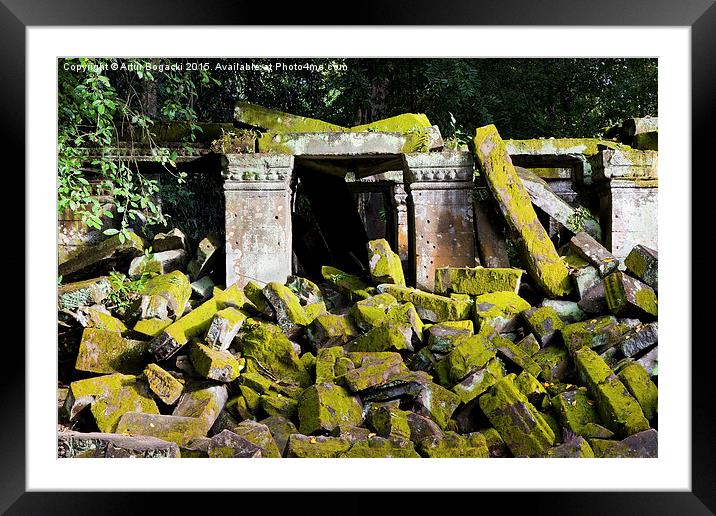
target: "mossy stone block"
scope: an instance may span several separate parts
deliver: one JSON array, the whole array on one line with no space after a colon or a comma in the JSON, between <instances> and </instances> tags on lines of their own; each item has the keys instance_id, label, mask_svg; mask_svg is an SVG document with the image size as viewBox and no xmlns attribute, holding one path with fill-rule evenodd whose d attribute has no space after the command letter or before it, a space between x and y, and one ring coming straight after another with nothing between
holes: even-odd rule
<instances>
[{"instance_id":1,"label":"mossy stone block","mask_svg":"<svg viewBox=\"0 0 716 516\"><path fill-rule=\"evenodd\" d=\"M352 444L349 439L338 437L316 436L309 436L295 433L291 435L288 440L286 453L288 457L299 458L334 458L349 450Z\"/></svg>"},{"instance_id":2,"label":"mossy stone block","mask_svg":"<svg viewBox=\"0 0 716 516\"><path fill-rule=\"evenodd\" d=\"M387 353L383 356L377 357L371 360L364 360L361 366L348 371L343 374L341 378L350 391L357 392L382 385L389 382L404 372L406 368L401 357L398 353Z\"/></svg>"},{"instance_id":3,"label":"mossy stone block","mask_svg":"<svg viewBox=\"0 0 716 516\"><path fill-rule=\"evenodd\" d=\"M330 431L340 425L352 425L359 426L363 419L362 408L359 398L351 395L345 388L329 383L319 383L306 389L299 400L298 405L299 431L304 434L310 434L320 430Z\"/></svg>"},{"instance_id":4,"label":"mossy stone block","mask_svg":"<svg viewBox=\"0 0 716 516\"><path fill-rule=\"evenodd\" d=\"M400 351L402 350L413 351L412 340L413 331L412 326L408 323L388 323L388 324L377 326L349 343L348 347L351 352L369 352Z\"/></svg>"},{"instance_id":5,"label":"mossy stone block","mask_svg":"<svg viewBox=\"0 0 716 516\"><path fill-rule=\"evenodd\" d=\"M550 307L545 306L528 309L521 313L528 328L535 336L540 343L542 347L549 345L561 329L563 328L564 324L558 314Z\"/></svg>"},{"instance_id":6,"label":"mossy stone block","mask_svg":"<svg viewBox=\"0 0 716 516\"><path fill-rule=\"evenodd\" d=\"M554 410L557 415L561 425L575 433L587 437L593 437L590 435L585 435L585 427L590 424L600 424L601 422L595 406L594 401L590 399L585 388L580 388L573 390L568 390L557 395L551 398L551 403Z\"/></svg>"},{"instance_id":7,"label":"mossy stone block","mask_svg":"<svg viewBox=\"0 0 716 516\"><path fill-rule=\"evenodd\" d=\"M373 281L377 283L385 283L394 284L400 286L405 286L405 280L400 257L392 251L388 242L384 239L370 240L367 245L368 253L370 274Z\"/></svg>"},{"instance_id":8,"label":"mossy stone block","mask_svg":"<svg viewBox=\"0 0 716 516\"><path fill-rule=\"evenodd\" d=\"M336 268L329 266L323 266L321 270L322 277L332 286L345 295L351 300L362 299L366 299L372 296L374 292L374 288L369 284L357 276L349 274Z\"/></svg>"},{"instance_id":9,"label":"mossy stone block","mask_svg":"<svg viewBox=\"0 0 716 516\"><path fill-rule=\"evenodd\" d=\"M151 390L161 401L168 405L173 405L179 398L183 392L186 381L177 375L176 376L165 370L156 364L149 364L144 370L144 375Z\"/></svg>"},{"instance_id":10,"label":"mossy stone block","mask_svg":"<svg viewBox=\"0 0 716 516\"><path fill-rule=\"evenodd\" d=\"M518 317L520 313L531 308L530 304L514 292L495 292L493 293L485 294L475 297L474 302L474 310L475 326L478 330L485 324L489 325L494 328L497 332L509 332L515 329L518 323Z\"/></svg>"},{"instance_id":11,"label":"mossy stone block","mask_svg":"<svg viewBox=\"0 0 716 516\"><path fill-rule=\"evenodd\" d=\"M467 268L444 267L436 269L435 276L435 292L441 294L456 293L477 296L489 293L507 291L518 293L523 270L513 268L487 268L483 267Z\"/></svg>"},{"instance_id":12,"label":"mossy stone block","mask_svg":"<svg viewBox=\"0 0 716 516\"><path fill-rule=\"evenodd\" d=\"M389 294L383 293L368 298L355 303L351 309L351 314L357 326L364 331L368 331L384 322L388 319L388 313L392 308L396 307L398 303L395 297Z\"/></svg>"},{"instance_id":13,"label":"mossy stone block","mask_svg":"<svg viewBox=\"0 0 716 516\"><path fill-rule=\"evenodd\" d=\"M180 416L166 415L154 413L126 412L117 423L116 434L152 436L166 441L175 443L180 446L188 446L193 440L205 436L207 432L204 422L200 418Z\"/></svg>"},{"instance_id":14,"label":"mossy stone block","mask_svg":"<svg viewBox=\"0 0 716 516\"><path fill-rule=\"evenodd\" d=\"M306 334L309 339L317 349L325 347L338 346L344 345L355 338L359 336L359 331L355 324L352 316L347 314L340 315L334 314L325 314L317 316L307 329Z\"/></svg>"},{"instance_id":15,"label":"mossy stone block","mask_svg":"<svg viewBox=\"0 0 716 516\"><path fill-rule=\"evenodd\" d=\"M656 294L652 288L638 280L630 277L620 271L615 271L604 278L604 285L607 303L610 311L616 315L622 317L655 318L658 314L658 300Z\"/></svg>"},{"instance_id":16,"label":"mossy stone block","mask_svg":"<svg viewBox=\"0 0 716 516\"><path fill-rule=\"evenodd\" d=\"M377 289L382 293L387 293L391 295L401 302L410 302L414 305L419 316L422 320L434 323L449 321L466 320L469 316L472 303L463 299L456 299L431 293L408 287L402 287L397 285L385 284L380 284Z\"/></svg>"},{"instance_id":17,"label":"mossy stone block","mask_svg":"<svg viewBox=\"0 0 716 516\"><path fill-rule=\"evenodd\" d=\"M76 370L97 373L106 373L139 374L151 357L149 353L149 342L125 339L119 332L92 328L84 328L75 365Z\"/></svg>"},{"instance_id":18,"label":"mossy stone block","mask_svg":"<svg viewBox=\"0 0 716 516\"><path fill-rule=\"evenodd\" d=\"M658 391L657 387L650 378L643 366L637 362L631 362L621 369L618 376L629 392L637 401L641 407L645 417L650 421L656 416L658 407Z\"/></svg>"},{"instance_id":19,"label":"mossy stone block","mask_svg":"<svg viewBox=\"0 0 716 516\"><path fill-rule=\"evenodd\" d=\"M449 369L449 376L453 383L461 381L469 374L482 368L491 360L495 357L495 347L483 336L477 335L457 337L455 348L446 356L447 366Z\"/></svg>"},{"instance_id":20,"label":"mossy stone block","mask_svg":"<svg viewBox=\"0 0 716 516\"><path fill-rule=\"evenodd\" d=\"M431 458L456 458L460 457L473 458L486 458L490 455L485 437L481 433L477 432L461 435L454 432L447 432L443 435L429 437L419 442L418 449L424 455Z\"/></svg>"}]
</instances>

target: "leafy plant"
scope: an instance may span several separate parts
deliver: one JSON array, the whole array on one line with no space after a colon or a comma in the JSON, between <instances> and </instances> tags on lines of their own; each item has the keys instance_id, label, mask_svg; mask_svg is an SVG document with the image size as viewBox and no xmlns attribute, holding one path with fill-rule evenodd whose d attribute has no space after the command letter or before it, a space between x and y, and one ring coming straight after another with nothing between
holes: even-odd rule
<instances>
[{"instance_id":1,"label":"leafy plant","mask_svg":"<svg viewBox=\"0 0 716 516\"><path fill-rule=\"evenodd\" d=\"M591 214L585 207L579 206L575 208L572 214L568 216L567 221L567 225L569 229L576 233L583 231L586 220L593 218Z\"/></svg>"},{"instance_id":2,"label":"leafy plant","mask_svg":"<svg viewBox=\"0 0 716 516\"><path fill-rule=\"evenodd\" d=\"M254 153L256 141L259 135L258 131L247 129L237 129L233 131L224 131L222 128L222 136L211 142L210 150L214 152L222 154L235 153Z\"/></svg>"},{"instance_id":3,"label":"leafy plant","mask_svg":"<svg viewBox=\"0 0 716 516\"><path fill-rule=\"evenodd\" d=\"M111 271L109 277L110 283L112 290L108 296L108 307L123 315L131 305L139 296L145 287L150 275L146 273L142 275L139 279L133 281L128 279L124 274L115 271Z\"/></svg>"}]
</instances>

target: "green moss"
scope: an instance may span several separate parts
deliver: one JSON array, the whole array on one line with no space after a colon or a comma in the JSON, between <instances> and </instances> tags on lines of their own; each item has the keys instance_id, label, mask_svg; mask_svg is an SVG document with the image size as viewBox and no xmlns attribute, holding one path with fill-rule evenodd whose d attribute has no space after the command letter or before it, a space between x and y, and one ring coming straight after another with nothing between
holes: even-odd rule
<instances>
[{"instance_id":1,"label":"green moss","mask_svg":"<svg viewBox=\"0 0 716 516\"><path fill-rule=\"evenodd\" d=\"M620 371L618 376L629 392L637 401L641 407L645 417L650 421L656 416L658 408L658 390L655 384L651 380L645 369L637 362L631 362Z\"/></svg>"},{"instance_id":2,"label":"green moss","mask_svg":"<svg viewBox=\"0 0 716 516\"><path fill-rule=\"evenodd\" d=\"M402 350L413 351L413 347L411 342L412 332L412 328L410 324L406 323L388 323L376 327L352 341L348 344L350 351L367 352L371 351L375 352L395 350L398 351Z\"/></svg>"},{"instance_id":3,"label":"green moss","mask_svg":"<svg viewBox=\"0 0 716 516\"><path fill-rule=\"evenodd\" d=\"M504 356L519 367L536 377L540 375L542 371L541 366L531 358L528 354L523 351L521 347L515 344L508 339L499 335L492 337L491 342L499 351Z\"/></svg>"},{"instance_id":4,"label":"green moss","mask_svg":"<svg viewBox=\"0 0 716 516\"><path fill-rule=\"evenodd\" d=\"M461 268L445 267L436 269L435 274L435 291L440 294L455 293L469 294L477 296L488 293L506 291L517 292L523 271L519 269L509 268L486 268L482 267L472 268Z\"/></svg>"},{"instance_id":5,"label":"green moss","mask_svg":"<svg viewBox=\"0 0 716 516\"><path fill-rule=\"evenodd\" d=\"M612 316L605 316L577 323L570 324L563 327L561 332L565 344L572 354L581 347L595 348L606 348L618 344L621 340L626 328L618 322L616 318Z\"/></svg>"},{"instance_id":6,"label":"green moss","mask_svg":"<svg viewBox=\"0 0 716 516\"><path fill-rule=\"evenodd\" d=\"M331 132L343 132L347 130L346 128L319 120L286 113L266 108L258 105L252 104L245 102L239 101L235 103L234 118L235 120L242 123L277 133Z\"/></svg>"},{"instance_id":7,"label":"green moss","mask_svg":"<svg viewBox=\"0 0 716 516\"><path fill-rule=\"evenodd\" d=\"M399 132L403 134L407 133L412 130L419 129L425 129L431 127L431 123L425 114L404 113L396 116L372 122L364 125L354 126L350 128L350 132Z\"/></svg>"},{"instance_id":8,"label":"green moss","mask_svg":"<svg viewBox=\"0 0 716 516\"><path fill-rule=\"evenodd\" d=\"M452 415L460 403L460 399L456 394L445 388L434 383L429 383L422 388L416 397L415 404L416 412L428 417L437 423L442 429L446 429Z\"/></svg>"},{"instance_id":9,"label":"green moss","mask_svg":"<svg viewBox=\"0 0 716 516\"><path fill-rule=\"evenodd\" d=\"M434 323L467 319L469 315L471 307L471 303L464 300L455 299L431 293L421 291L417 289L387 284L381 284L378 289L383 293L388 293L395 297L398 301L405 302L411 302L415 307L420 318Z\"/></svg>"},{"instance_id":10,"label":"green moss","mask_svg":"<svg viewBox=\"0 0 716 516\"><path fill-rule=\"evenodd\" d=\"M383 293L362 300L355 303L351 309L351 314L357 325L364 331L370 330L388 319L388 311L397 305L397 301L395 297L387 293Z\"/></svg>"},{"instance_id":11,"label":"green moss","mask_svg":"<svg viewBox=\"0 0 716 516\"><path fill-rule=\"evenodd\" d=\"M168 405L173 405L180 397L184 389L185 381L171 374L156 364L149 364L144 370L144 375L150 388L154 394L161 399L161 401Z\"/></svg>"},{"instance_id":12,"label":"green moss","mask_svg":"<svg viewBox=\"0 0 716 516\"><path fill-rule=\"evenodd\" d=\"M439 323L431 326L428 330L428 340L427 344L429 349L435 352L444 353L450 352L455 346L457 337L473 334L473 324L471 320L465 321L451 321L443 323Z\"/></svg>"},{"instance_id":13,"label":"green moss","mask_svg":"<svg viewBox=\"0 0 716 516\"><path fill-rule=\"evenodd\" d=\"M351 442L347 439L339 437L331 437L319 436L311 437L299 434L291 434L288 440L287 449L287 456L297 458L334 458L349 450L351 446Z\"/></svg>"},{"instance_id":14,"label":"green moss","mask_svg":"<svg viewBox=\"0 0 716 516\"><path fill-rule=\"evenodd\" d=\"M315 372L316 383L333 382L335 381L336 375L335 366L338 359L347 355L342 347L332 347L319 349L316 361L316 374Z\"/></svg>"},{"instance_id":15,"label":"green moss","mask_svg":"<svg viewBox=\"0 0 716 516\"><path fill-rule=\"evenodd\" d=\"M268 302L263 294L261 285L252 280L245 285L243 290L245 295L259 313L264 313L270 309Z\"/></svg>"},{"instance_id":16,"label":"green moss","mask_svg":"<svg viewBox=\"0 0 716 516\"><path fill-rule=\"evenodd\" d=\"M588 437L585 433L585 427L590 424L600 424L601 422L593 402L587 394L586 389L582 388L574 390L569 390L552 397L551 402L553 408L558 416L561 425L570 430L576 434Z\"/></svg>"},{"instance_id":17,"label":"green moss","mask_svg":"<svg viewBox=\"0 0 716 516\"><path fill-rule=\"evenodd\" d=\"M460 457L475 458L488 458L489 452L486 439L484 435L478 432L462 435L452 432L445 432L445 435L428 437L420 441L418 445L419 451L424 455L431 458L456 458Z\"/></svg>"},{"instance_id":18,"label":"green moss","mask_svg":"<svg viewBox=\"0 0 716 516\"><path fill-rule=\"evenodd\" d=\"M243 385L250 387L251 389L260 393L265 393L272 387L273 383L271 380L256 372L252 371L247 371L240 375L239 382Z\"/></svg>"},{"instance_id":19,"label":"green moss","mask_svg":"<svg viewBox=\"0 0 716 516\"><path fill-rule=\"evenodd\" d=\"M319 430L330 431L340 425L361 425L363 418L361 405L358 398L350 395L343 387L328 383L319 383L306 389L299 400L298 405L299 431L304 434L310 434Z\"/></svg>"},{"instance_id":20,"label":"green moss","mask_svg":"<svg viewBox=\"0 0 716 516\"><path fill-rule=\"evenodd\" d=\"M516 322L516 318L521 312L530 308L530 304L514 292L510 291L508 292L496 292L485 294L475 297L474 308L475 325L479 330L483 324L487 324L493 327L498 331L509 331L509 328Z\"/></svg>"},{"instance_id":21,"label":"green moss","mask_svg":"<svg viewBox=\"0 0 716 516\"><path fill-rule=\"evenodd\" d=\"M345 344L359 335L359 332L354 322L353 317L349 315L338 315L329 313L317 316L306 331L308 338L317 348L328 347Z\"/></svg>"},{"instance_id":22,"label":"green moss","mask_svg":"<svg viewBox=\"0 0 716 516\"><path fill-rule=\"evenodd\" d=\"M290 289L278 282L270 282L264 287L263 292L264 295L274 309L277 322L284 330L292 328L297 325L302 326L307 326L313 321L306 313L298 298Z\"/></svg>"},{"instance_id":23,"label":"green moss","mask_svg":"<svg viewBox=\"0 0 716 516\"><path fill-rule=\"evenodd\" d=\"M498 203L509 228L517 236L516 241L521 253L522 260L531 276L550 297L559 297L567 294L572 290L568 270L556 251L544 228L539 221L529 196L516 173L508 154L505 145L493 124L477 129L472 145L474 153L490 188Z\"/></svg>"},{"instance_id":24,"label":"green moss","mask_svg":"<svg viewBox=\"0 0 716 516\"><path fill-rule=\"evenodd\" d=\"M570 359L569 352L562 345L551 345L541 349L530 357L541 367L541 377L550 382L558 381L565 377L569 371L570 367Z\"/></svg>"},{"instance_id":25,"label":"green moss","mask_svg":"<svg viewBox=\"0 0 716 516\"><path fill-rule=\"evenodd\" d=\"M117 426L116 433L130 435L141 435L154 437L183 446L187 446L194 440L207 434L204 422L200 418L175 416L134 412L130 412L123 415Z\"/></svg>"},{"instance_id":26,"label":"green moss","mask_svg":"<svg viewBox=\"0 0 716 516\"><path fill-rule=\"evenodd\" d=\"M389 243L384 239L369 241L367 245L371 278L377 283L387 283L405 286L405 280L401 262L399 256L391 250Z\"/></svg>"},{"instance_id":27,"label":"green moss","mask_svg":"<svg viewBox=\"0 0 716 516\"><path fill-rule=\"evenodd\" d=\"M175 271L155 277L148 280L142 292L142 295L151 296L159 296L165 298L173 312L178 318L182 315L192 292L188 278L181 271Z\"/></svg>"},{"instance_id":28,"label":"green moss","mask_svg":"<svg viewBox=\"0 0 716 516\"><path fill-rule=\"evenodd\" d=\"M469 374L466 378L452 387L452 391L456 393L463 404L467 403L484 393L490 387L505 375L504 364L496 357L487 362L487 364L482 368Z\"/></svg>"},{"instance_id":29,"label":"green moss","mask_svg":"<svg viewBox=\"0 0 716 516\"><path fill-rule=\"evenodd\" d=\"M234 380L239 376L241 367L238 361L232 354L227 351L219 351L199 343L193 343L190 349L190 357L195 370L204 377L210 379L223 382L230 382Z\"/></svg>"},{"instance_id":30,"label":"green moss","mask_svg":"<svg viewBox=\"0 0 716 516\"><path fill-rule=\"evenodd\" d=\"M355 442L348 451L338 455L339 457L348 458L418 458L420 457L415 450L412 442L406 440L396 441L376 437Z\"/></svg>"},{"instance_id":31,"label":"green moss","mask_svg":"<svg viewBox=\"0 0 716 516\"><path fill-rule=\"evenodd\" d=\"M484 367L491 359L495 358L495 348L487 339L479 335L474 335L470 336L462 336L455 339L455 348L446 356L447 363L449 370L449 376L453 383L458 382L465 378L468 374Z\"/></svg>"},{"instance_id":32,"label":"green moss","mask_svg":"<svg viewBox=\"0 0 716 516\"><path fill-rule=\"evenodd\" d=\"M556 438L554 432L543 417L519 390L515 387L514 382L515 375L511 374L502 378L484 394L479 399L479 405L483 412L500 435L513 454L517 456L539 457L545 455L547 451L555 442Z\"/></svg>"},{"instance_id":33,"label":"green moss","mask_svg":"<svg viewBox=\"0 0 716 516\"><path fill-rule=\"evenodd\" d=\"M107 313L90 306L87 312L88 318L87 327L89 327L101 330L111 331L123 334L127 332L127 326L120 320Z\"/></svg>"},{"instance_id":34,"label":"green moss","mask_svg":"<svg viewBox=\"0 0 716 516\"><path fill-rule=\"evenodd\" d=\"M356 392L379 386L387 383L406 371L401 356L397 353L382 353L380 354L370 354L370 360L363 360L359 367L349 370L342 375L342 380L351 391Z\"/></svg>"},{"instance_id":35,"label":"green moss","mask_svg":"<svg viewBox=\"0 0 716 516\"><path fill-rule=\"evenodd\" d=\"M564 327L564 323L554 309L547 306L536 308L523 312L523 316L528 327L537 337L544 346L551 341L555 333L559 331Z\"/></svg>"},{"instance_id":36,"label":"green moss","mask_svg":"<svg viewBox=\"0 0 716 516\"><path fill-rule=\"evenodd\" d=\"M147 342L128 339L123 338L118 332L91 328L84 328L75 365L76 370L97 373L115 373L136 374L141 373L150 356L148 352L149 346Z\"/></svg>"},{"instance_id":37,"label":"green moss","mask_svg":"<svg viewBox=\"0 0 716 516\"><path fill-rule=\"evenodd\" d=\"M399 409L394 407L384 406L370 412L370 418L371 425L378 435L384 438L410 440L410 428L407 418L408 412Z\"/></svg>"},{"instance_id":38,"label":"green moss","mask_svg":"<svg viewBox=\"0 0 716 516\"><path fill-rule=\"evenodd\" d=\"M626 388L601 358L589 348L584 347L577 350L574 354L575 363L580 377L585 384L591 396L595 400L598 412L604 424L618 435L624 437L649 428L649 424L639 404L630 394Z\"/></svg>"},{"instance_id":39,"label":"green moss","mask_svg":"<svg viewBox=\"0 0 716 516\"><path fill-rule=\"evenodd\" d=\"M172 320L164 320L156 318L149 319L138 320L133 329L136 332L149 337L154 337L171 324L172 324Z\"/></svg>"},{"instance_id":40,"label":"green moss","mask_svg":"<svg viewBox=\"0 0 716 516\"><path fill-rule=\"evenodd\" d=\"M372 296L372 287L358 277L344 272L336 268L328 266L323 266L321 272L324 279L330 284L341 292L348 296L351 300L360 299L366 299Z\"/></svg>"},{"instance_id":41,"label":"green moss","mask_svg":"<svg viewBox=\"0 0 716 516\"><path fill-rule=\"evenodd\" d=\"M316 361L316 357L313 353L307 352L301 355L300 359L309 375L315 378Z\"/></svg>"},{"instance_id":42,"label":"green moss","mask_svg":"<svg viewBox=\"0 0 716 516\"><path fill-rule=\"evenodd\" d=\"M611 312L619 316L637 316L648 315L656 317L658 314L658 301L655 292L649 287L641 282L626 275L620 271L616 271L606 276L603 281L607 303Z\"/></svg>"},{"instance_id":43,"label":"green moss","mask_svg":"<svg viewBox=\"0 0 716 516\"><path fill-rule=\"evenodd\" d=\"M621 149L628 150L628 146L608 140L593 138L535 138L537 139L515 140L505 140L507 147L510 151L510 154L526 154L530 155L551 154L582 154L586 156L594 155L601 151L600 146L612 149Z\"/></svg>"}]
</instances>

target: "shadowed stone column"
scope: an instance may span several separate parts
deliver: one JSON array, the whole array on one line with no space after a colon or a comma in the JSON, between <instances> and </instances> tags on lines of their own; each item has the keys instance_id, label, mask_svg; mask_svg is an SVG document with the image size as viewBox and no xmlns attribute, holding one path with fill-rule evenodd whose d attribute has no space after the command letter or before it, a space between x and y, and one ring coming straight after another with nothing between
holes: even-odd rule
<instances>
[{"instance_id":1,"label":"shadowed stone column","mask_svg":"<svg viewBox=\"0 0 716 516\"><path fill-rule=\"evenodd\" d=\"M408 211L406 202L407 196L403 183L397 183L393 186L392 203L397 213L397 239L398 245L395 251L399 256L402 262L408 260L409 248Z\"/></svg>"},{"instance_id":2,"label":"shadowed stone column","mask_svg":"<svg viewBox=\"0 0 716 516\"><path fill-rule=\"evenodd\" d=\"M241 288L250 280L259 281L262 285L271 281L285 282L291 271L292 246L290 201L291 194L289 185L294 161L293 155L277 154L227 154L224 161L223 172L226 204L225 211L226 241L226 282L228 287L237 281Z\"/></svg>"},{"instance_id":3,"label":"shadowed stone column","mask_svg":"<svg viewBox=\"0 0 716 516\"><path fill-rule=\"evenodd\" d=\"M458 267L474 267L476 263L473 217L473 160L471 154L466 152L431 153L404 154L405 170L404 174L409 220L409 260L408 281L421 289L433 291L436 268L449 266Z\"/></svg>"}]
</instances>

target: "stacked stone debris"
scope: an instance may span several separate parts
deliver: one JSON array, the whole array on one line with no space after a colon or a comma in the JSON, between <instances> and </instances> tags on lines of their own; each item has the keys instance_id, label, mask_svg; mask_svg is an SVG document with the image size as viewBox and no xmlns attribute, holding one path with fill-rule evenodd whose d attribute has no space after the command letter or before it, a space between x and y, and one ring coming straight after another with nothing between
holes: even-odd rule
<instances>
[{"instance_id":1,"label":"stacked stone debris","mask_svg":"<svg viewBox=\"0 0 716 516\"><path fill-rule=\"evenodd\" d=\"M59 457L296 457L319 458L368 457L424 458L453 457L656 457L657 451L658 403L658 254L642 244L633 248L622 264L587 231L575 233L567 245L557 250L535 216L531 201L494 126L477 129L472 151L512 240L518 249L525 270L511 267L437 267L433 293L407 286L400 259L384 239L369 241L366 274L356 276L326 264L318 281L292 275L283 283L250 281L243 287L214 285L210 275L221 261L221 243L208 236L193 253L178 228L148 240L134 234L128 239L116 235L62 265L60 273L75 281L59 287L60 326L80 331L60 345L60 360L72 361L71 381L57 390L60 418ZM96 271L112 268L144 280L127 307L112 305L114 285L107 276L91 277Z\"/></svg>"}]
</instances>

